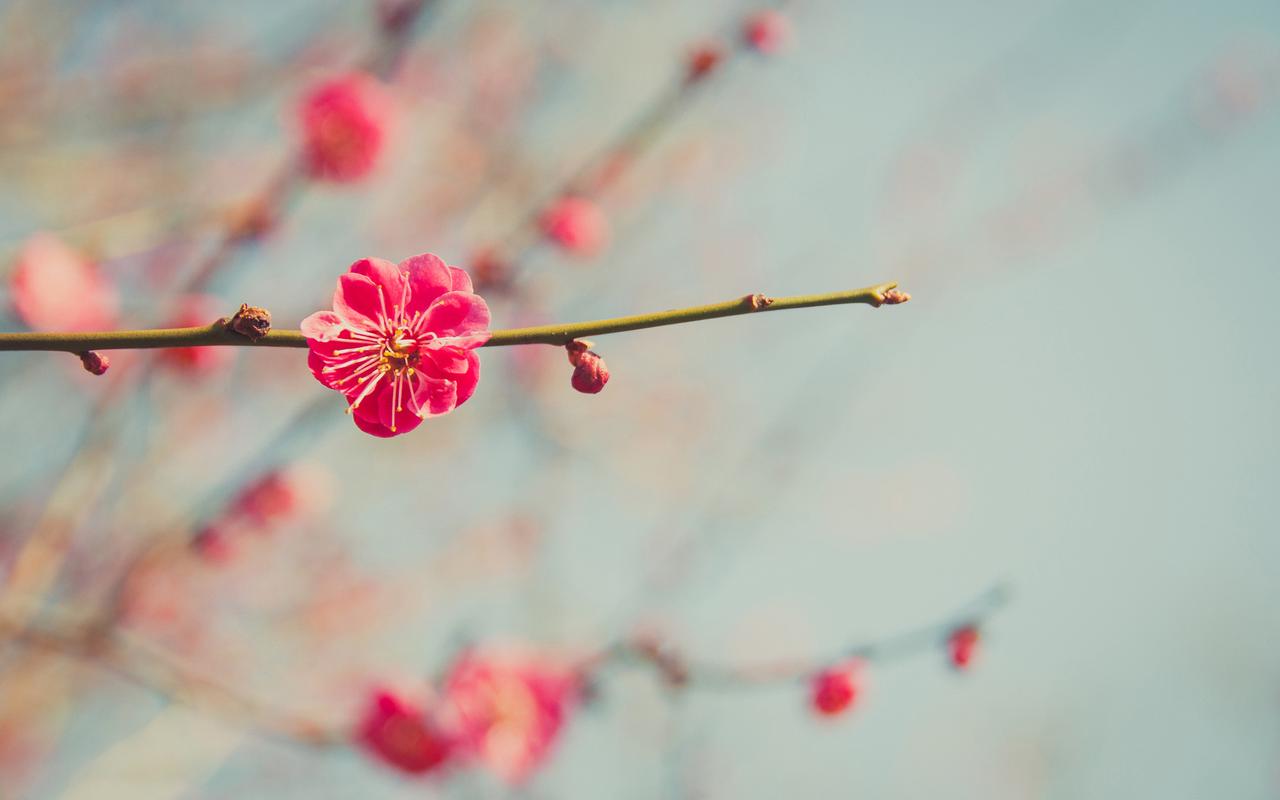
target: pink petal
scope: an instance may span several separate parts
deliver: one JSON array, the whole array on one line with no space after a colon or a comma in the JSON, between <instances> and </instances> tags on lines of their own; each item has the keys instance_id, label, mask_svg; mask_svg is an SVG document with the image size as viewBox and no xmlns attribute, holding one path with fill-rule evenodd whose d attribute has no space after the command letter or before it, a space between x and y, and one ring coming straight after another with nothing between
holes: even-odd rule
<instances>
[{"instance_id":1,"label":"pink petal","mask_svg":"<svg viewBox=\"0 0 1280 800\"><path fill-rule=\"evenodd\" d=\"M338 286L333 298L333 309L346 326L360 330L376 331L381 329L380 321L383 317L384 299L380 296L378 285L366 276L349 272L340 276ZM388 302L387 309L391 310Z\"/></svg>"},{"instance_id":2,"label":"pink petal","mask_svg":"<svg viewBox=\"0 0 1280 800\"><path fill-rule=\"evenodd\" d=\"M457 406L457 389L454 381L446 378L431 377L422 372L414 382L414 402L425 416L439 416L450 412Z\"/></svg>"},{"instance_id":3,"label":"pink petal","mask_svg":"<svg viewBox=\"0 0 1280 800\"><path fill-rule=\"evenodd\" d=\"M460 268L452 266L448 267L452 279L451 288L454 291L458 291L470 293L474 292L473 283L468 273Z\"/></svg>"},{"instance_id":4,"label":"pink petal","mask_svg":"<svg viewBox=\"0 0 1280 800\"><path fill-rule=\"evenodd\" d=\"M490 322L490 314L484 299L477 295L463 292L451 292L442 295L428 310L422 327L426 330L436 333L439 337L458 337L473 334L484 334L476 343L468 343L463 346L476 347L488 339L487 328ZM469 339L477 338L470 335Z\"/></svg>"},{"instance_id":5,"label":"pink petal","mask_svg":"<svg viewBox=\"0 0 1280 800\"><path fill-rule=\"evenodd\" d=\"M448 266L438 257L429 253L409 257L399 264L400 270L407 272L410 286L410 299L405 312L410 315L425 310L439 297L453 288L453 277Z\"/></svg>"},{"instance_id":6,"label":"pink petal","mask_svg":"<svg viewBox=\"0 0 1280 800\"><path fill-rule=\"evenodd\" d=\"M478 354L473 351L467 351L468 370L455 378L457 399L456 404L461 405L473 395L479 380L480 364Z\"/></svg>"},{"instance_id":7,"label":"pink petal","mask_svg":"<svg viewBox=\"0 0 1280 800\"><path fill-rule=\"evenodd\" d=\"M351 265L348 273L363 275L382 288L388 312L394 314L394 309L398 308L404 291L404 277L399 267L395 264L387 260L376 258L364 258Z\"/></svg>"},{"instance_id":8,"label":"pink petal","mask_svg":"<svg viewBox=\"0 0 1280 800\"><path fill-rule=\"evenodd\" d=\"M328 341L340 335L343 326L342 319L332 311L321 311L312 314L303 320L300 327L305 337L312 340L323 342Z\"/></svg>"},{"instance_id":9,"label":"pink petal","mask_svg":"<svg viewBox=\"0 0 1280 800\"><path fill-rule=\"evenodd\" d=\"M469 351L461 347L455 346L442 346L444 347L427 348L421 351L422 355L430 361L439 372L431 371L431 374L441 377L452 377L465 373L469 368L469 363L467 357Z\"/></svg>"}]
</instances>

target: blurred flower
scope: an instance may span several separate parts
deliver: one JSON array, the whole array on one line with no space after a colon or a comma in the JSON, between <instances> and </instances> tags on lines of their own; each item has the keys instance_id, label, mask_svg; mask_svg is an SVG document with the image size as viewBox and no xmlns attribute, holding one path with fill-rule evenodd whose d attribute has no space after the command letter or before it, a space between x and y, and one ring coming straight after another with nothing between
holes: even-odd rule
<instances>
[{"instance_id":1,"label":"blurred flower","mask_svg":"<svg viewBox=\"0 0 1280 800\"><path fill-rule=\"evenodd\" d=\"M166 349L160 352L161 362L180 371L188 373L209 373L227 366L235 360L235 348L215 346L198 346ZM219 317L220 299L212 296L202 295L188 295L179 301L177 313L167 321L169 327L194 327L212 325Z\"/></svg>"},{"instance_id":2,"label":"blurred flower","mask_svg":"<svg viewBox=\"0 0 1280 800\"><path fill-rule=\"evenodd\" d=\"M749 17L743 27L743 36L748 45L759 52L768 55L776 54L785 46L791 35L791 25L789 19L779 11L770 9L758 12Z\"/></svg>"},{"instance_id":3,"label":"blurred flower","mask_svg":"<svg viewBox=\"0 0 1280 800\"><path fill-rule=\"evenodd\" d=\"M566 250L574 253L588 256L598 252L606 245L610 235L608 219L596 204L584 198L567 196L553 203L541 216L542 229L547 238Z\"/></svg>"},{"instance_id":4,"label":"blurred flower","mask_svg":"<svg viewBox=\"0 0 1280 800\"><path fill-rule=\"evenodd\" d=\"M398 769L411 774L423 774L443 765L449 757L452 746L448 737L436 727L423 711L385 690L374 692L356 735L357 740L362 747L379 759Z\"/></svg>"},{"instance_id":5,"label":"blurred flower","mask_svg":"<svg viewBox=\"0 0 1280 800\"><path fill-rule=\"evenodd\" d=\"M281 525L309 510L314 513L322 508L333 493L333 477L321 467L305 464L294 464L268 471L242 488L218 515L206 523L196 536L193 543L196 551L205 560L216 563L226 563L232 560L242 548L245 534L267 537Z\"/></svg>"},{"instance_id":6,"label":"blurred flower","mask_svg":"<svg viewBox=\"0 0 1280 800\"><path fill-rule=\"evenodd\" d=\"M863 667L861 660L853 660L821 671L813 678L811 686L813 708L820 714L830 716L838 715L851 707L856 700L860 687L860 675Z\"/></svg>"},{"instance_id":7,"label":"blurred flower","mask_svg":"<svg viewBox=\"0 0 1280 800\"><path fill-rule=\"evenodd\" d=\"M977 627L972 625L967 625L954 631L948 639L947 646L951 663L958 670L965 670L972 664L980 638L980 633Z\"/></svg>"},{"instance_id":8,"label":"blurred flower","mask_svg":"<svg viewBox=\"0 0 1280 800\"><path fill-rule=\"evenodd\" d=\"M302 328L311 350L309 364L314 376L324 385L345 395L357 427L375 436L388 437L412 431L425 417L446 414L471 396L479 379L479 359L473 350L488 340L489 311L483 298L473 293L471 280L463 270L448 266L435 255L421 254L396 264L380 259L361 259L340 277L333 301L334 311L319 311L303 321Z\"/></svg>"},{"instance_id":9,"label":"blurred flower","mask_svg":"<svg viewBox=\"0 0 1280 800\"><path fill-rule=\"evenodd\" d=\"M27 327L41 331L86 331L110 329L117 323L118 298L114 288L88 259L51 234L39 233L29 238L19 252L10 279L10 291L15 312Z\"/></svg>"},{"instance_id":10,"label":"blurred flower","mask_svg":"<svg viewBox=\"0 0 1280 800\"><path fill-rule=\"evenodd\" d=\"M579 675L564 664L531 654L467 652L455 663L445 681L443 689L444 699L454 716L451 721L457 733L459 746L509 783L520 783L547 759L558 738L571 708L580 698L581 682Z\"/></svg>"},{"instance_id":11,"label":"blurred flower","mask_svg":"<svg viewBox=\"0 0 1280 800\"><path fill-rule=\"evenodd\" d=\"M299 108L303 142L303 154L309 174L315 178L341 182L353 181L365 177L375 167L384 148L392 110L390 98L378 80L363 73L354 73L327 80L313 88L303 99Z\"/></svg>"}]
</instances>

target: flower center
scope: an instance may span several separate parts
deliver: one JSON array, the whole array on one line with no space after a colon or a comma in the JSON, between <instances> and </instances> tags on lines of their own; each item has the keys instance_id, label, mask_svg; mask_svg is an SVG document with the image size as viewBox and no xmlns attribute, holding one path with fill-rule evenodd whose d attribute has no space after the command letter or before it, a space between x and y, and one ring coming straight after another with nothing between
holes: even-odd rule
<instances>
[{"instance_id":1,"label":"flower center","mask_svg":"<svg viewBox=\"0 0 1280 800\"><path fill-rule=\"evenodd\" d=\"M419 360L417 342L412 339L405 341L408 331L403 328L397 328L386 342L380 359L382 372L392 372L397 376L413 367Z\"/></svg>"}]
</instances>

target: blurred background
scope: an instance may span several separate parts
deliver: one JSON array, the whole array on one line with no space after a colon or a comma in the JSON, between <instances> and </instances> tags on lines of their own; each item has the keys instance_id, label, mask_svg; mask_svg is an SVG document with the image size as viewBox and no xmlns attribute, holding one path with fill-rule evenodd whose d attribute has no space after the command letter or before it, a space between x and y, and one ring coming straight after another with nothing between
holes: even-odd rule
<instances>
[{"instance_id":1,"label":"blurred background","mask_svg":"<svg viewBox=\"0 0 1280 800\"><path fill-rule=\"evenodd\" d=\"M761 30L758 4L627 0L203 3L10 0L0 5L0 225L5 331L98 309L119 327L206 323L246 302L268 308L281 329L328 305L336 278L355 259L432 252L471 271L500 328L619 315L739 297L835 291L897 279L914 299L895 309L845 305L598 337L613 378L598 396L573 392L564 353L549 347L484 349L478 393L456 412L386 441L361 434L295 350L112 353L111 372L95 378L66 354L12 353L0 357L0 552L6 639L0 650L0 797L778 797L1276 797L1280 792L1277 403L1277 210L1280 206L1280 7L1269 0L896 2L812 0L779 7ZM481 772L410 778L348 746L312 746L265 730L263 708L342 731L354 723L372 684L423 685L469 645L498 642L579 655L642 631L687 659L742 667L825 655L948 619L996 585L1009 601L983 618L981 652L962 673L938 649L869 664L855 708L830 720L813 713L803 684L680 689L645 668L601 673L532 775L514 786ZM355 69L381 80L377 163L357 179L317 175L298 108L318 83ZM86 618L129 640L127 665L89 635L69 644L41 638ZM587 241L560 236L546 215L565 194L589 199ZM36 288L18 275L59 259L93 265Z\"/></svg>"}]
</instances>

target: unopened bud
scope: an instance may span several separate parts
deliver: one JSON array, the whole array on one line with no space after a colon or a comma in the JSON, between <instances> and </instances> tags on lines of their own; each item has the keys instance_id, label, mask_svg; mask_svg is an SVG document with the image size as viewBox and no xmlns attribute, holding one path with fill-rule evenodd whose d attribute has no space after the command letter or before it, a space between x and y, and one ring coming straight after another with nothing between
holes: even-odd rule
<instances>
[{"instance_id":1,"label":"unopened bud","mask_svg":"<svg viewBox=\"0 0 1280 800\"><path fill-rule=\"evenodd\" d=\"M104 354L94 351L85 351L78 354L85 369L92 374L99 376L105 374L109 368L110 364L109 358Z\"/></svg>"},{"instance_id":2,"label":"unopened bud","mask_svg":"<svg viewBox=\"0 0 1280 800\"><path fill-rule=\"evenodd\" d=\"M265 309L242 304L240 308L227 324L229 329L253 341L261 340L270 330L271 324L271 316L269 311Z\"/></svg>"},{"instance_id":3,"label":"unopened bud","mask_svg":"<svg viewBox=\"0 0 1280 800\"><path fill-rule=\"evenodd\" d=\"M911 295L896 289L890 289L882 294L880 305L895 305L905 303L911 299Z\"/></svg>"},{"instance_id":4,"label":"unopened bud","mask_svg":"<svg viewBox=\"0 0 1280 800\"><path fill-rule=\"evenodd\" d=\"M750 47L765 55L775 54L787 44L791 34L791 25L789 19L779 11L771 9L758 12L749 17L743 27L743 38Z\"/></svg>"},{"instance_id":5,"label":"unopened bud","mask_svg":"<svg viewBox=\"0 0 1280 800\"><path fill-rule=\"evenodd\" d=\"M688 61L686 79L688 83L694 83L706 77L720 65L724 57L724 49L716 42L707 42L697 47L690 55Z\"/></svg>"},{"instance_id":6,"label":"unopened bud","mask_svg":"<svg viewBox=\"0 0 1280 800\"><path fill-rule=\"evenodd\" d=\"M610 373L603 359L597 354L590 350L591 343L583 340L575 340L565 346L569 361L574 367L571 383L574 389L582 393L595 394L600 392L608 382Z\"/></svg>"}]
</instances>

